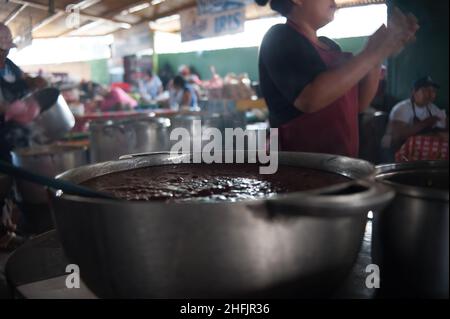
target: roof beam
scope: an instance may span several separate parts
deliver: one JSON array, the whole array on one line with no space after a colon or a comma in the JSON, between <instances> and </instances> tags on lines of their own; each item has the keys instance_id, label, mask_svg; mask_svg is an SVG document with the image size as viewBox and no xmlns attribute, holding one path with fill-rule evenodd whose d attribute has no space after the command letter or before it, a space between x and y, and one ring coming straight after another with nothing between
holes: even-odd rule
<instances>
[{"instance_id":1,"label":"roof beam","mask_svg":"<svg viewBox=\"0 0 450 319\"><path fill-rule=\"evenodd\" d=\"M29 6L30 7L42 10L48 11L49 7L49 6L41 4L32 0L8 0L12 3L21 4L21 5L25 4ZM102 17L104 16L91 15L80 12L80 16L93 20L101 20L108 21L113 23L120 24L124 23L123 21L115 20L117 19ZM56 13L60 12L67 13L65 8L64 8L60 6L55 6L55 11ZM80 4L85 2L85 0L84 0L74 4L80 7L80 9L85 9L87 8L80 5ZM95 0L94 3L92 4L95 4Z\"/></svg>"},{"instance_id":2,"label":"roof beam","mask_svg":"<svg viewBox=\"0 0 450 319\"><path fill-rule=\"evenodd\" d=\"M3 23L6 25L7 25L13 21L23 10L27 8L28 5L26 4L18 4L15 9L10 13L4 21Z\"/></svg>"},{"instance_id":3,"label":"roof beam","mask_svg":"<svg viewBox=\"0 0 450 319\"><path fill-rule=\"evenodd\" d=\"M149 22L157 20L157 19L177 14L181 11L187 9L197 6L197 2L196 0L192 0L175 8L171 10L163 12L160 12L159 8L160 4L159 3L155 9L157 13L155 14L150 18L143 18L135 24L139 24L145 22Z\"/></svg>"},{"instance_id":4,"label":"roof beam","mask_svg":"<svg viewBox=\"0 0 450 319\"><path fill-rule=\"evenodd\" d=\"M32 27L32 32L34 32L49 24L63 16L64 16L64 12L57 12L55 13L50 15L45 18L37 24Z\"/></svg>"},{"instance_id":5,"label":"roof beam","mask_svg":"<svg viewBox=\"0 0 450 319\"><path fill-rule=\"evenodd\" d=\"M148 1L136 0L138 1L133 1L126 4L105 15L105 17L110 18L112 18L121 13L122 11L127 10L137 5L146 2L150 2Z\"/></svg>"}]
</instances>

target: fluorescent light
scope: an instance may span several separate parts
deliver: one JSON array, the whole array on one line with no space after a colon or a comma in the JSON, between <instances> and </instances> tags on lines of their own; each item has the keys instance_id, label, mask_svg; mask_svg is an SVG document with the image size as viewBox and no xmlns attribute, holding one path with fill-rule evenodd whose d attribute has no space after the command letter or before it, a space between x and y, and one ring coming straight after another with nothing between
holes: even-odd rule
<instances>
[{"instance_id":1,"label":"fluorescent light","mask_svg":"<svg viewBox=\"0 0 450 319\"><path fill-rule=\"evenodd\" d=\"M126 15L138 12L143 10L151 6L149 2L145 2L140 4L139 4L127 9L121 11L120 14L121 15Z\"/></svg>"},{"instance_id":2,"label":"fluorescent light","mask_svg":"<svg viewBox=\"0 0 450 319\"><path fill-rule=\"evenodd\" d=\"M132 27L131 24L127 23L121 23L119 24L120 28L126 29L130 29Z\"/></svg>"},{"instance_id":3,"label":"fluorescent light","mask_svg":"<svg viewBox=\"0 0 450 319\"><path fill-rule=\"evenodd\" d=\"M140 4L130 8L128 10L129 13L134 13L145 9L149 7L150 7L150 3L146 2L141 4Z\"/></svg>"},{"instance_id":4,"label":"fluorescent light","mask_svg":"<svg viewBox=\"0 0 450 319\"><path fill-rule=\"evenodd\" d=\"M75 5L79 10L83 10L96 4L102 1L100 0L85 0Z\"/></svg>"},{"instance_id":5,"label":"fluorescent light","mask_svg":"<svg viewBox=\"0 0 450 319\"><path fill-rule=\"evenodd\" d=\"M153 6L161 3L165 1L166 0L153 0L149 3L151 3L152 6L153 4Z\"/></svg>"},{"instance_id":6,"label":"fluorescent light","mask_svg":"<svg viewBox=\"0 0 450 319\"><path fill-rule=\"evenodd\" d=\"M90 22L70 32L71 36L73 34L79 34L80 32L84 32L92 29L104 23L104 21L102 20L97 20Z\"/></svg>"},{"instance_id":7,"label":"fluorescent light","mask_svg":"<svg viewBox=\"0 0 450 319\"><path fill-rule=\"evenodd\" d=\"M165 23L177 20L181 17L180 16L179 14L174 14L176 15L173 15L161 18L156 20L155 22L158 23Z\"/></svg>"}]
</instances>

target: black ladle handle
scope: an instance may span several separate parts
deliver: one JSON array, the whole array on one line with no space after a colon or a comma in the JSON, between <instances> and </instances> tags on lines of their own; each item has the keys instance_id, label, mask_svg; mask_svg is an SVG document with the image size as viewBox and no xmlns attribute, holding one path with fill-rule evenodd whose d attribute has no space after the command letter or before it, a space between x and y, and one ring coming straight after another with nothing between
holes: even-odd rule
<instances>
[{"instance_id":1,"label":"black ladle handle","mask_svg":"<svg viewBox=\"0 0 450 319\"><path fill-rule=\"evenodd\" d=\"M63 192L69 194L93 198L114 199L118 199L110 195L95 191L85 187L63 180L48 177L33 173L29 171L10 164L4 161L0 161L0 172L13 177L24 180L44 186L63 191Z\"/></svg>"}]
</instances>

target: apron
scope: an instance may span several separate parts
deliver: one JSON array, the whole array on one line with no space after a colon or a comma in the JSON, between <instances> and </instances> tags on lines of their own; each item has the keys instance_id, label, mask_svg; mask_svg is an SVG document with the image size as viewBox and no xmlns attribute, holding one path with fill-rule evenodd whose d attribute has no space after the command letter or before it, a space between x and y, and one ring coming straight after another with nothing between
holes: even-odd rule
<instances>
[{"instance_id":1,"label":"apron","mask_svg":"<svg viewBox=\"0 0 450 319\"><path fill-rule=\"evenodd\" d=\"M285 151L325 153L353 157L358 157L359 147L358 116L359 112L359 95L358 86L356 85L337 100L320 111L313 113L305 113L299 116L287 123L279 127L279 142L281 151ZM338 66L353 56L351 53L325 50L312 44L315 48L328 69L330 69ZM301 33L292 21L287 23L300 33Z\"/></svg>"},{"instance_id":2,"label":"apron","mask_svg":"<svg viewBox=\"0 0 450 319\"><path fill-rule=\"evenodd\" d=\"M411 99L411 104L414 116L413 119L413 124L416 124L424 122L417 117L415 104L413 99ZM429 127L427 127L418 133L417 135L426 135L437 131L436 129ZM427 104L426 108L430 118L431 117L434 116L433 115L430 110Z\"/></svg>"}]
</instances>

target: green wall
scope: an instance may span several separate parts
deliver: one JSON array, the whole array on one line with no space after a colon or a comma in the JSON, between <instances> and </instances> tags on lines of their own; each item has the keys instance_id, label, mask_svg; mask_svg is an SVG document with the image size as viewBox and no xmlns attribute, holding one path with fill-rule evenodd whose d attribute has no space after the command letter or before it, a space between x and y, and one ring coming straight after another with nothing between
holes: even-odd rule
<instances>
[{"instance_id":1,"label":"green wall","mask_svg":"<svg viewBox=\"0 0 450 319\"><path fill-rule=\"evenodd\" d=\"M418 19L421 27L417 34L417 41L408 47L398 56L389 61L388 74L388 89L391 94L398 98L404 98L409 96L412 82L419 77L429 74L441 85L436 104L443 108L448 108L449 102L448 98L449 96L449 35L448 31L449 23L449 0L389 0L388 5L390 10L395 4L403 11L408 11L413 13Z\"/></svg>"},{"instance_id":2,"label":"green wall","mask_svg":"<svg viewBox=\"0 0 450 319\"><path fill-rule=\"evenodd\" d=\"M252 80L258 80L258 47L252 47L248 48L237 48L220 50L197 52L166 54L158 54L158 66L160 67L167 63L172 67L175 73L181 64L192 65L197 69L203 79L209 79L211 75L209 68L210 65L214 65L218 73L223 76L230 72L238 73L248 73ZM360 51L365 43L366 37L338 39L336 40L345 51L356 53Z\"/></svg>"},{"instance_id":3,"label":"green wall","mask_svg":"<svg viewBox=\"0 0 450 319\"><path fill-rule=\"evenodd\" d=\"M106 85L109 84L110 80L109 72L108 67L108 60L106 59L101 59L99 60L95 60L89 61L89 62L91 69L91 73L92 81L102 84Z\"/></svg>"},{"instance_id":4,"label":"green wall","mask_svg":"<svg viewBox=\"0 0 450 319\"><path fill-rule=\"evenodd\" d=\"M166 54L158 54L158 63L160 68L167 63L172 66L173 70L176 72L179 66L183 64L194 66L196 68L203 79L208 79L212 76L209 68L210 64L216 66L216 71L222 76L230 72L239 73L248 73L251 79L258 79L258 69L257 60L258 48L254 47L249 48L242 48L218 50L197 52Z\"/></svg>"},{"instance_id":5,"label":"green wall","mask_svg":"<svg viewBox=\"0 0 450 319\"><path fill-rule=\"evenodd\" d=\"M336 39L334 40L340 45L343 50L343 51L350 52L356 54L360 52L363 49L368 37L356 37L352 38L348 38Z\"/></svg>"}]
</instances>

